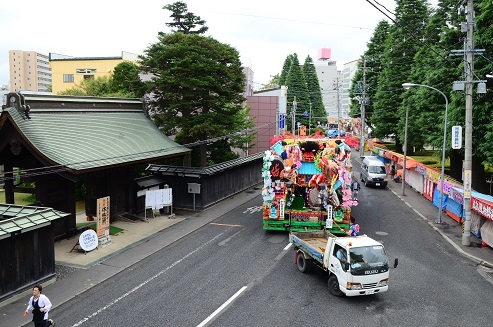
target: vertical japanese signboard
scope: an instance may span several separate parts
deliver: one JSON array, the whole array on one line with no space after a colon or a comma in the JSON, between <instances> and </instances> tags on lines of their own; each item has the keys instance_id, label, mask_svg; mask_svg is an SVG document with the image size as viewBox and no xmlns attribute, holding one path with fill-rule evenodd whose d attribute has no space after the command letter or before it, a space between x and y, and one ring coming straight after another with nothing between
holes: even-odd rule
<instances>
[{"instance_id":1,"label":"vertical japanese signboard","mask_svg":"<svg viewBox=\"0 0 493 327\"><path fill-rule=\"evenodd\" d=\"M452 129L452 149L460 149L462 146L462 127L460 126L453 126Z\"/></svg>"},{"instance_id":2,"label":"vertical japanese signboard","mask_svg":"<svg viewBox=\"0 0 493 327\"><path fill-rule=\"evenodd\" d=\"M109 236L110 214L110 196L97 199L97 236L100 237Z\"/></svg>"}]
</instances>

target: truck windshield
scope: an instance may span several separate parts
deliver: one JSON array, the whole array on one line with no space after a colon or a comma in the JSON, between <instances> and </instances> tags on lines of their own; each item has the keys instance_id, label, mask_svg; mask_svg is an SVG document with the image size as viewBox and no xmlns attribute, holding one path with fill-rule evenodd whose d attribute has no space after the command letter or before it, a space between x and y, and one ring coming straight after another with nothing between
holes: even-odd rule
<instances>
[{"instance_id":1,"label":"truck windshield","mask_svg":"<svg viewBox=\"0 0 493 327\"><path fill-rule=\"evenodd\" d=\"M366 268L386 266L388 265L388 260L383 246L379 245L371 246L353 248L351 249L349 254L350 258L350 265L353 270L356 270L362 268Z\"/></svg>"}]
</instances>

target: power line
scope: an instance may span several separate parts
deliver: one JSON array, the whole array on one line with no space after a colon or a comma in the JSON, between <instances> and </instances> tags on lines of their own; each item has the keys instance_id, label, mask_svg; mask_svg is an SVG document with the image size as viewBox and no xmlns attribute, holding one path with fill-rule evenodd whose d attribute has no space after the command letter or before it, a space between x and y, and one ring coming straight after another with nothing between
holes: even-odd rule
<instances>
[{"instance_id":1,"label":"power line","mask_svg":"<svg viewBox=\"0 0 493 327\"><path fill-rule=\"evenodd\" d=\"M116 156L84 161L74 162L63 165L55 165L22 170L21 177L30 177L62 172L72 170L69 166L74 166L95 163L118 159L130 159L139 157L146 154L158 154L156 153L164 154L183 147L191 148L198 145L215 143L220 140L227 139L237 136L241 136L249 133L266 129L277 123L278 122L272 122L241 131L232 133L218 137L198 141L182 145L175 146L165 149L160 149L148 151L134 153L126 155ZM0 178L0 182L3 182L7 180L13 180L19 177L17 175L12 177L6 177ZM14 174L17 172L11 171L5 171L1 174Z\"/></svg>"}]
</instances>

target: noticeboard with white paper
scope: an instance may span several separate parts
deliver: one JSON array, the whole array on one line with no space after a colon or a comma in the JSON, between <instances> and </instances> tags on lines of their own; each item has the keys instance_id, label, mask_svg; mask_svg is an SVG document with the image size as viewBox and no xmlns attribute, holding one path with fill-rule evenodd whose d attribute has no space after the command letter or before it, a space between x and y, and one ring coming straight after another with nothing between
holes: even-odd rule
<instances>
[{"instance_id":1,"label":"noticeboard with white paper","mask_svg":"<svg viewBox=\"0 0 493 327\"><path fill-rule=\"evenodd\" d=\"M166 189L150 190L146 191L145 203L146 207L147 208L151 208L155 210L165 208L163 207L172 205L172 191L171 187Z\"/></svg>"}]
</instances>

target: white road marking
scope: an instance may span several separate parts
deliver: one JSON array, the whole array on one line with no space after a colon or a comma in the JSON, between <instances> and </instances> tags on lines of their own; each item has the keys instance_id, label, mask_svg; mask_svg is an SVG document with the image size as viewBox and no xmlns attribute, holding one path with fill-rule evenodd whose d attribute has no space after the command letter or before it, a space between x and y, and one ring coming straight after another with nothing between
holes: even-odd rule
<instances>
[{"instance_id":1,"label":"white road marking","mask_svg":"<svg viewBox=\"0 0 493 327\"><path fill-rule=\"evenodd\" d=\"M207 323L209 322L233 301L243 292L247 289L247 286L244 286L239 290L231 297L217 309L208 317L198 325L197 326L197 327L201 327L206 326Z\"/></svg>"},{"instance_id":2,"label":"white road marking","mask_svg":"<svg viewBox=\"0 0 493 327\"><path fill-rule=\"evenodd\" d=\"M292 244L293 243L288 243L288 245L286 245L282 252L278 254L274 260L274 261L278 261L282 259L284 256L285 255L287 254L287 250L291 248Z\"/></svg>"},{"instance_id":3,"label":"white road marking","mask_svg":"<svg viewBox=\"0 0 493 327\"><path fill-rule=\"evenodd\" d=\"M105 305L98 310L94 312L88 316L71 326L74 327L80 326L84 323L111 307L118 302L123 299L130 295L144 286L150 282L163 274L183 261L187 258L196 253L211 243L213 243L216 239L225 233L220 233L210 240L197 248L172 264L138 285L126 293Z\"/></svg>"},{"instance_id":4,"label":"white road marking","mask_svg":"<svg viewBox=\"0 0 493 327\"><path fill-rule=\"evenodd\" d=\"M252 214L263 210L263 207L261 206L253 206L255 207L250 207L246 209L243 213L248 213Z\"/></svg>"}]
</instances>

